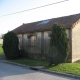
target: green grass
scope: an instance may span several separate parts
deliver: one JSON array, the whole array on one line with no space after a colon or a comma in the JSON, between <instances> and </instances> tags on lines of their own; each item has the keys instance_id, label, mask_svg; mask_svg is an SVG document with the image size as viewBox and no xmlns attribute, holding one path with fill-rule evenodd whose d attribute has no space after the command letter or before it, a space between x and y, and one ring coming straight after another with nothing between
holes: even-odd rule
<instances>
[{"instance_id":1,"label":"green grass","mask_svg":"<svg viewBox=\"0 0 80 80\"><path fill-rule=\"evenodd\" d=\"M2 44L0 44L0 55L4 54L3 53Z\"/></svg>"},{"instance_id":2,"label":"green grass","mask_svg":"<svg viewBox=\"0 0 80 80\"><path fill-rule=\"evenodd\" d=\"M80 64L78 63L62 63L64 64L60 64L56 66L48 67L47 69L52 71L56 71L59 72L72 74L79 75L80 77Z\"/></svg>"},{"instance_id":3,"label":"green grass","mask_svg":"<svg viewBox=\"0 0 80 80\"><path fill-rule=\"evenodd\" d=\"M39 60L29 59L18 59L16 60L11 60L9 61L14 62L27 65L32 66L47 66L48 64L48 62Z\"/></svg>"}]
</instances>

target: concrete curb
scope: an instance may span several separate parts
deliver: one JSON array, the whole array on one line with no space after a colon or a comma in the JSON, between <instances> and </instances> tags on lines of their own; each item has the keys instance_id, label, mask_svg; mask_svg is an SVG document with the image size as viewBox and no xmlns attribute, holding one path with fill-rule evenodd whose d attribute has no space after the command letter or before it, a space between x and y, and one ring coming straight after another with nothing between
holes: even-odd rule
<instances>
[{"instance_id":1,"label":"concrete curb","mask_svg":"<svg viewBox=\"0 0 80 80\"><path fill-rule=\"evenodd\" d=\"M40 69L39 71L46 72L52 74L54 74L62 76L70 77L78 79L80 79L80 76L70 74L64 73L53 71L48 70L44 69Z\"/></svg>"},{"instance_id":2,"label":"concrete curb","mask_svg":"<svg viewBox=\"0 0 80 80\"><path fill-rule=\"evenodd\" d=\"M59 75L62 76L70 77L78 79L80 79L80 76L69 74L59 72L47 70L46 69L42 69L34 67L21 64L12 62L10 62L6 60L0 60L0 62L2 62L14 65L22 67L33 70L35 70L48 73L53 74Z\"/></svg>"}]
</instances>

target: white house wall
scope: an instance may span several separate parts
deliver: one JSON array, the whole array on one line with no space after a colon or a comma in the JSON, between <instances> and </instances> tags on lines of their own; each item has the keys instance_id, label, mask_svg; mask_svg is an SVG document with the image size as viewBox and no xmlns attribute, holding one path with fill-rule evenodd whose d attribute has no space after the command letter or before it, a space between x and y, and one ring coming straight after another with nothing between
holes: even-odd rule
<instances>
[{"instance_id":1,"label":"white house wall","mask_svg":"<svg viewBox=\"0 0 80 80\"><path fill-rule=\"evenodd\" d=\"M43 50L43 54L47 54L48 52L49 44L50 40L50 36L49 36L51 32L52 31L43 31L45 32L41 32L29 33L23 34L19 34L18 37L20 40L20 44L21 48L25 50L25 52L31 53L29 54L36 53L37 54L42 52L41 48L42 49L41 47L43 47L44 51ZM31 34L35 35L36 39L35 37L35 46L28 46L29 42L28 35ZM67 28L66 32L69 38L69 30ZM44 44L45 45L41 46L42 45L41 41L42 42L43 39ZM44 36L42 40L42 33Z\"/></svg>"},{"instance_id":2,"label":"white house wall","mask_svg":"<svg viewBox=\"0 0 80 80\"><path fill-rule=\"evenodd\" d=\"M21 39L21 43L23 44L23 50L24 48L25 52L32 53L41 53L41 32L38 32L34 33L28 33L21 35L20 34L17 36L21 37L19 38L23 38L23 40ZM29 43L28 35L30 34L32 34L36 37L35 40L35 46L31 46L31 47L28 45Z\"/></svg>"},{"instance_id":3,"label":"white house wall","mask_svg":"<svg viewBox=\"0 0 80 80\"><path fill-rule=\"evenodd\" d=\"M45 31L44 34L44 39L50 39L49 34L51 31Z\"/></svg>"},{"instance_id":4,"label":"white house wall","mask_svg":"<svg viewBox=\"0 0 80 80\"><path fill-rule=\"evenodd\" d=\"M35 33L36 35L36 53L41 53L41 32L37 32Z\"/></svg>"},{"instance_id":5,"label":"white house wall","mask_svg":"<svg viewBox=\"0 0 80 80\"><path fill-rule=\"evenodd\" d=\"M27 34L23 34L23 48L27 53L28 48L27 50L28 43L28 39Z\"/></svg>"},{"instance_id":6,"label":"white house wall","mask_svg":"<svg viewBox=\"0 0 80 80\"><path fill-rule=\"evenodd\" d=\"M69 32L69 29L66 29L66 32L68 39L70 34Z\"/></svg>"},{"instance_id":7,"label":"white house wall","mask_svg":"<svg viewBox=\"0 0 80 80\"><path fill-rule=\"evenodd\" d=\"M19 49L22 49L22 34L18 34L17 37L18 35L19 43Z\"/></svg>"},{"instance_id":8,"label":"white house wall","mask_svg":"<svg viewBox=\"0 0 80 80\"><path fill-rule=\"evenodd\" d=\"M45 31L44 34L44 54L48 54L49 45L50 39L49 33L51 33L51 31Z\"/></svg>"},{"instance_id":9,"label":"white house wall","mask_svg":"<svg viewBox=\"0 0 80 80\"><path fill-rule=\"evenodd\" d=\"M75 24L75 26L72 30L72 62L73 62L80 59L80 20L79 22Z\"/></svg>"},{"instance_id":10,"label":"white house wall","mask_svg":"<svg viewBox=\"0 0 80 80\"><path fill-rule=\"evenodd\" d=\"M41 46L41 32L36 32L36 37L37 43L39 46L40 48Z\"/></svg>"}]
</instances>

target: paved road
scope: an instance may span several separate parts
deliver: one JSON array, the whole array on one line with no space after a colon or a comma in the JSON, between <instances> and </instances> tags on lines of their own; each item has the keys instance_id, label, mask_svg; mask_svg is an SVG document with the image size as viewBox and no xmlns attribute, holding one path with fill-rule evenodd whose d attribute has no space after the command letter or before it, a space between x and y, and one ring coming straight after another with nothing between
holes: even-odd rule
<instances>
[{"instance_id":1,"label":"paved road","mask_svg":"<svg viewBox=\"0 0 80 80\"><path fill-rule=\"evenodd\" d=\"M80 79L75 79L67 77L65 77L57 75L49 74L45 73L32 70L23 68L21 67L9 64L0 62L0 80L78 80Z\"/></svg>"}]
</instances>

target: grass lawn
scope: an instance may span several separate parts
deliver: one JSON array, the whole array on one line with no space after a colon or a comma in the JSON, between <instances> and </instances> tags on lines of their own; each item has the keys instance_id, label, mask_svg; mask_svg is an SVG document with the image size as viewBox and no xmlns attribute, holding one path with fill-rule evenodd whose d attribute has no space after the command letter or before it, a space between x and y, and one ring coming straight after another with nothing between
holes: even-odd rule
<instances>
[{"instance_id":1,"label":"grass lawn","mask_svg":"<svg viewBox=\"0 0 80 80\"><path fill-rule=\"evenodd\" d=\"M60 64L56 66L49 67L46 69L53 71L58 71L59 72L72 74L79 75L80 77L80 64L78 63L62 63L64 64Z\"/></svg>"},{"instance_id":2,"label":"grass lawn","mask_svg":"<svg viewBox=\"0 0 80 80\"><path fill-rule=\"evenodd\" d=\"M0 55L4 54L3 53L2 44L0 44Z\"/></svg>"},{"instance_id":3,"label":"grass lawn","mask_svg":"<svg viewBox=\"0 0 80 80\"><path fill-rule=\"evenodd\" d=\"M32 66L47 66L48 64L48 62L39 60L29 59L18 59L16 60L11 60L9 61L14 62L27 65Z\"/></svg>"}]
</instances>

